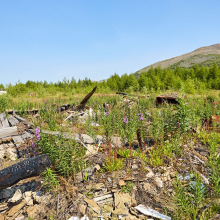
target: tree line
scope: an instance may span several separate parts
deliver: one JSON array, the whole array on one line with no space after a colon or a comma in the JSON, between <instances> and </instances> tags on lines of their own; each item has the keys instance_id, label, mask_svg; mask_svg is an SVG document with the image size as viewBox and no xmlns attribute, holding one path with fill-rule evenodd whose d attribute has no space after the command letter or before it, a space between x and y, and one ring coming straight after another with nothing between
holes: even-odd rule
<instances>
[{"instance_id":1,"label":"tree line","mask_svg":"<svg viewBox=\"0 0 220 220\"><path fill-rule=\"evenodd\" d=\"M5 86L0 83L0 90L6 90L10 95L14 96L25 93L31 92L35 92L39 93L39 95L47 93L54 94L59 91L61 92L72 93L88 92L93 86L98 86L98 92L110 92L114 91L127 92L138 92L147 93L155 91L167 91L165 90L181 91L190 94L201 92L205 90L211 89L220 90L220 67L215 62L210 66L200 66L196 64L189 68L183 68L178 66L174 69L169 68L163 69L159 66L155 68L151 67L148 71L142 73L136 78L134 74L124 74L120 76L116 73L106 80L100 81L99 82L93 81L87 77L83 80L79 79L77 82L73 77L71 80L64 78L63 81L59 81L55 83L45 81L35 82L30 80L25 83L18 82L14 85L10 84Z\"/></svg>"}]
</instances>

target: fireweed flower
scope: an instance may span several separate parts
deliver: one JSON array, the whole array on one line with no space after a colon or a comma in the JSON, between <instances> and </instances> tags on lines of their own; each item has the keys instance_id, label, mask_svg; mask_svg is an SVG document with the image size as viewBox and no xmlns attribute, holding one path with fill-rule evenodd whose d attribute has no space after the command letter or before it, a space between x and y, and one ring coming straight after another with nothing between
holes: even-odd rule
<instances>
[{"instance_id":1,"label":"fireweed flower","mask_svg":"<svg viewBox=\"0 0 220 220\"><path fill-rule=\"evenodd\" d=\"M109 114L108 110L106 113L106 116L110 115Z\"/></svg>"},{"instance_id":2,"label":"fireweed flower","mask_svg":"<svg viewBox=\"0 0 220 220\"><path fill-rule=\"evenodd\" d=\"M38 140L40 139L40 127L37 127L35 130L35 134Z\"/></svg>"},{"instance_id":3,"label":"fireweed flower","mask_svg":"<svg viewBox=\"0 0 220 220\"><path fill-rule=\"evenodd\" d=\"M125 117L123 117L123 121L124 123L128 123L128 119L125 115Z\"/></svg>"},{"instance_id":4,"label":"fireweed flower","mask_svg":"<svg viewBox=\"0 0 220 220\"><path fill-rule=\"evenodd\" d=\"M144 120L143 115L143 113L139 113L138 115L140 116L139 118L140 122L142 120Z\"/></svg>"}]
</instances>

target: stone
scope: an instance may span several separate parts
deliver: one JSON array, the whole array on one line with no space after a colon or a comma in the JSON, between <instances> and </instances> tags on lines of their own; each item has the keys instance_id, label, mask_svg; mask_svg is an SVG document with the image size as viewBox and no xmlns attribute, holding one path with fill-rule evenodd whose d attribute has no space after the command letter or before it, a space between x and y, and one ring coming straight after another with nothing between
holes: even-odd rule
<instances>
[{"instance_id":1,"label":"stone","mask_svg":"<svg viewBox=\"0 0 220 220\"><path fill-rule=\"evenodd\" d=\"M89 150L86 151L86 156L89 156L96 153L97 151L96 147L89 144L86 145Z\"/></svg>"},{"instance_id":2,"label":"stone","mask_svg":"<svg viewBox=\"0 0 220 220\"><path fill-rule=\"evenodd\" d=\"M33 206L34 203L32 198L30 197L25 197L25 199L27 203L26 205L31 206Z\"/></svg>"},{"instance_id":3,"label":"stone","mask_svg":"<svg viewBox=\"0 0 220 220\"><path fill-rule=\"evenodd\" d=\"M111 213L114 215L127 215L128 214L128 210L124 209L116 209Z\"/></svg>"},{"instance_id":4,"label":"stone","mask_svg":"<svg viewBox=\"0 0 220 220\"><path fill-rule=\"evenodd\" d=\"M39 191L37 192L33 192L32 195L33 193L33 198L36 203L41 203L43 195L42 197L41 194L43 192Z\"/></svg>"},{"instance_id":5,"label":"stone","mask_svg":"<svg viewBox=\"0 0 220 220\"><path fill-rule=\"evenodd\" d=\"M167 182L171 180L169 172L165 172L165 173L161 175L161 178L163 182Z\"/></svg>"},{"instance_id":6,"label":"stone","mask_svg":"<svg viewBox=\"0 0 220 220\"><path fill-rule=\"evenodd\" d=\"M155 175L151 169L149 167L148 170L149 171L146 175L147 178L151 178Z\"/></svg>"},{"instance_id":7,"label":"stone","mask_svg":"<svg viewBox=\"0 0 220 220\"><path fill-rule=\"evenodd\" d=\"M137 164L133 164L132 167L132 169L138 169L138 165Z\"/></svg>"},{"instance_id":8,"label":"stone","mask_svg":"<svg viewBox=\"0 0 220 220\"><path fill-rule=\"evenodd\" d=\"M29 206L26 211L28 216L29 217L34 218L36 214L40 209L40 205L37 205L37 204L33 206Z\"/></svg>"},{"instance_id":9,"label":"stone","mask_svg":"<svg viewBox=\"0 0 220 220\"><path fill-rule=\"evenodd\" d=\"M120 185L118 186L125 186L126 184L124 180L120 180L118 184Z\"/></svg>"},{"instance_id":10,"label":"stone","mask_svg":"<svg viewBox=\"0 0 220 220\"><path fill-rule=\"evenodd\" d=\"M161 179L159 177L155 177L155 179L154 180L156 185L160 188L164 187L163 186L163 183Z\"/></svg>"},{"instance_id":11,"label":"stone","mask_svg":"<svg viewBox=\"0 0 220 220\"><path fill-rule=\"evenodd\" d=\"M28 191L24 192L24 197L31 197L32 195L32 191Z\"/></svg>"},{"instance_id":12,"label":"stone","mask_svg":"<svg viewBox=\"0 0 220 220\"><path fill-rule=\"evenodd\" d=\"M114 205L117 206L117 209L123 209L127 210L127 207L126 209L125 204L131 205L131 199L132 199L130 195L127 193L120 193L116 192L115 194L114 192Z\"/></svg>"},{"instance_id":13,"label":"stone","mask_svg":"<svg viewBox=\"0 0 220 220\"><path fill-rule=\"evenodd\" d=\"M0 194L0 199L7 199L13 196L14 192L14 190L10 188L6 188L8 189L5 189L1 192L3 192L1 196Z\"/></svg>"},{"instance_id":14,"label":"stone","mask_svg":"<svg viewBox=\"0 0 220 220\"><path fill-rule=\"evenodd\" d=\"M86 213L86 209L88 207L84 204L79 204L79 210L84 216Z\"/></svg>"},{"instance_id":15,"label":"stone","mask_svg":"<svg viewBox=\"0 0 220 220\"><path fill-rule=\"evenodd\" d=\"M7 212L9 217L11 217L12 216L22 208L23 208L23 207L26 203L25 199L24 201L23 199L20 204L19 202L19 204L14 206Z\"/></svg>"},{"instance_id":16,"label":"stone","mask_svg":"<svg viewBox=\"0 0 220 220\"><path fill-rule=\"evenodd\" d=\"M22 193L20 189L17 189L15 193L11 199L10 198L8 202L13 203L15 203L21 200L22 198Z\"/></svg>"},{"instance_id":17,"label":"stone","mask_svg":"<svg viewBox=\"0 0 220 220\"><path fill-rule=\"evenodd\" d=\"M101 209L94 200L93 200L86 198L84 199L85 201L92 210L99 214L101 210Z\"/></svg>"},{"instance_id":18,"label":"stone","mask_svg":"<svg viewBox=\"0 0 220 220\"><path fill-rule=\"evenodd\" d=\"M148 192L154 195L157 194L156 188L154 187L149 183L145 183L143 186L143 189Z\"/></svg>"},{"instance_id":19,"label":"stone","mask_svg":"<svg viewBox=\"0 0 220 220\"><path fill-rule=\"evenodd\" d=\"M95 170L99 171L101 168L99 164L96 164L94 167Z\"/></svg>"}]
</instances>

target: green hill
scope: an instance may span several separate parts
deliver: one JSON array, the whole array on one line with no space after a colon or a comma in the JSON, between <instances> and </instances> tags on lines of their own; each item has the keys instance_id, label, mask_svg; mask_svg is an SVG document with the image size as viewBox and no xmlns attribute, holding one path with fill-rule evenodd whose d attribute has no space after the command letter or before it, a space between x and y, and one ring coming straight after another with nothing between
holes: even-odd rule
<instances>
[{"instance_id":1,"label":"green hill","mask_svg":"<svg viewBox=\"0 0 220 220\"><path fill-rule=\"evenodd\" d=\"M159 66L163 69L169 67L173 69L177 66L179 66L185 68L189 68L194 65L192 64L197 64L200 66L209 66L213 64L215 61L219 66L220 64L220 44L215 44L213 45L199 48L189 53L184 54L173 58L157 62L153 64L143 68L140 70L134 73L135 77L138 77L141 73L142 72L146 72L151 66L154 68L158 66Z\"/></svg>"}]
</instances>

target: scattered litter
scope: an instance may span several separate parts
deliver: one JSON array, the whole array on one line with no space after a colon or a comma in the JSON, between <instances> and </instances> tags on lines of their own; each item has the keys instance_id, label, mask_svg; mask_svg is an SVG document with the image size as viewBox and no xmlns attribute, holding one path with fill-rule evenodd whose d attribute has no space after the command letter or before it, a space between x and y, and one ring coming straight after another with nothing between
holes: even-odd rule
<instances>
[{"instance_id":1,"label":"scattered litter","mask_svg":"<svg viewBox=\"0 0 220 220\"><path fill-rule=\"evenodd\" d=\"M140 212L146 215L158 218L164 220L171 220L171 217L169 217L158 212L157 211L150 208L145 207L145 206L141 204L135 207L134 208L138 210Z\"/></svg>"},{"instance_id":2,"label":"scattered litter","mask_svg":"<svg viewBox=\"0 0 220 220\"><path fill-rule=\"evenodd\" d=\"M86 216L88 215L84 215L82 218L78 217L73 217L73 216L67 220L88 220L90 219Z\"/></svg>"}]
</instances>

